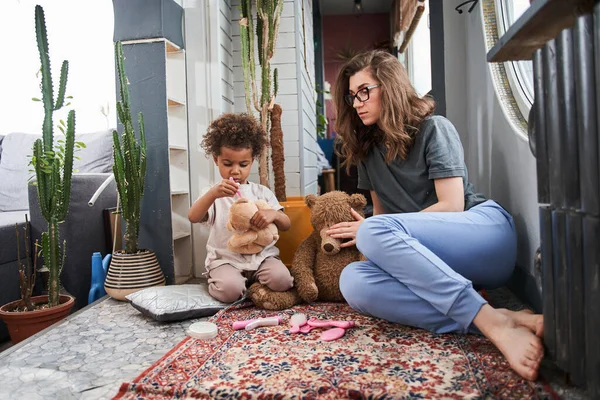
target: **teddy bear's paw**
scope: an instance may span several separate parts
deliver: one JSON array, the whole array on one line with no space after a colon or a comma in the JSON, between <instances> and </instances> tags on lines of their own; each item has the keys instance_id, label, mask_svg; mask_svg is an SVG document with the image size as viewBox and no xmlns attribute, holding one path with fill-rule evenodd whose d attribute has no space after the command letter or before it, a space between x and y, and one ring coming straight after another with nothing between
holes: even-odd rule
<instances>
[{"instance_id":1,"label":"teddy bear's paw","mask_svg":"<svg viewBox=\"0 0 600 400\"><path fill-rule=\"evenodd\" d=\"M281 310L289 308L301 302L301 300L294 288L284 292L276 292L257 282L257 283L252 284L248 290L248 296L254 303L257 307L269 310Z\"/></svg>"},{"instance_id":2,"label":"teddy bear's paw","mask_svg":"<svg viewBox=\"0 0 600 400\"><path fill-rule=\"evenodd\" d=\"M301 298L306 302L311 303L317 300L319 292L316 283L312 282L311 283L298 285L298 291Z\"/></svg>"}]
</instances>

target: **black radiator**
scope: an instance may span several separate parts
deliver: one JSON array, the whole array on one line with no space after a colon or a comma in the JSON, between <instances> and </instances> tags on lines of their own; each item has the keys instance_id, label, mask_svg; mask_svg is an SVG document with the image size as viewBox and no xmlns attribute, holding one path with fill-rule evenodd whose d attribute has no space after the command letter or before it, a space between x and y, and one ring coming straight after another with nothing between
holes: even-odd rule
<instances>
[{"instance_id":1,"label":"black radiator","mask_svg":"<svg viewBox=\"0 0 600 400\"><path fill-rule=\"evenodd\" d=\"M600 398L600 170L598 158L599 152L600 102L600 4L596 4L594 13L578 17L573 26L560 32L558 36L536 51L533 58L535 99L532 115L529 119L531 147L536 157L541 240L544 328L547 351L561 369L568 373L572 382L577 385L586 386L592 398Z\"/></svg>"}]
</instances>

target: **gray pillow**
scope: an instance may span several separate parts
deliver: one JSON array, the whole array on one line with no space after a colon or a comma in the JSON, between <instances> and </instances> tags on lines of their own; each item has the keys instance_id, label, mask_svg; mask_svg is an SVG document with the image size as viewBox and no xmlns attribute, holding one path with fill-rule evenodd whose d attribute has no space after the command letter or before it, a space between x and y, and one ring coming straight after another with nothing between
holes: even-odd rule
<instances>
[{"instance_id":1,"label":"gray pillow","mask_svg":"<svg viewBox=\"0 0 600 400\"><path fill-rule=\"evenodd\" d=\"M28 210L28 192L27 187L29 179L35 174L28 172L31 168L29 164L33 143L41 136L23 133L10 133L2 139L2 156L0 160L0 175L2 179L2 185L0 185L0 211ZM93 173L112 173L112 135L110 131L84 134L76 134L76 140L85 143L86 148L76 151L75 156L81 158L74 160L74 170L78 172ZM57 135L55 141L65 137Z\"/></svg>"},{"instance_id":2,"label":"gray pillow","mask_svg":"<svg viewBox=\"0 0 600 400\"><path fill-rule=\"evenodd\" d=\"M211 316L220 310L228 306L230 304L220 302L212 297L208 291L208 287L206 283L199 284L172 285L147 288L126 296L133 306L143 314L158 321L176 321Z\"/></svg>"}]
</instances>

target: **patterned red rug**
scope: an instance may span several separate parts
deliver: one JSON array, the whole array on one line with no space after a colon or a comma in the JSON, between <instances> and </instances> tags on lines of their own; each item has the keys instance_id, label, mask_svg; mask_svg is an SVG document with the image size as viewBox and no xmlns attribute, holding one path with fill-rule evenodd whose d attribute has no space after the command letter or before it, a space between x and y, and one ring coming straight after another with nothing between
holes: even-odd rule
<instances>
[{"instance_id":1,"label":"patterned red rug","mask_svg":"<svg viewBox=\"0 0 600 400\"><path fill-rule=\"evenodd\" d=\"M187 337L166 355L132 382L122 384L116 399L201 398L236 399L371 399L417 398L433 399L500 398L559 398L545 382L528 382L512 371L502 355L487 339L476 335L432 334L423 330L409 328L358 314L345 304L320 303L315 305L302 305L282 313L283 322L280 326L234 331L230 328L233 321L276 315L250 306L234 307L220 312L210 320L219 326L219 335L211 340L205 341ZM306 334L289 334L289 318L293 312L303 312L310 318L356 321L357 326L346 331L346 335L336 341L326 342L320 340L321 328Z\"/></svg>"}]
</instances>

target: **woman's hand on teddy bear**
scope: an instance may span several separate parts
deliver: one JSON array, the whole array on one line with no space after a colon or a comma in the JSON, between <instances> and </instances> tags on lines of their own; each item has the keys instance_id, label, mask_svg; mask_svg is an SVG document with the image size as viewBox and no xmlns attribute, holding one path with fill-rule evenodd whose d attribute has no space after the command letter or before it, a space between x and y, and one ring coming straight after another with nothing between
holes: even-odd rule
<instances>
[{"instance_id":1,"label":"woman's hand on teddy bear","mask_svg":"<svg viewBox=\"0 0 600 400\"><path fill-rule=\"evenodd\" d=\"M212 191L215 198L232 197L237 193L239 187L239 183L228 179L224 179L216 185L212 187L211 191Z\"/></svg>"},{"instance_id":2,"label":"woman's hand on teddy bear","mask_svg":"<svg viewBox=\"0 0 600 400\"><path fill-rule=\"evenodd\" d=\"M326 232L326 234L334 238L349 240L344 242L339 246L343 248L352 246L356 244L356 234L360 225L365 219L357 212L351 208L350 210L353 218L356 220L352 222L342 222L334 225L329 228Z\"/></svg>"},{"instance_id":3,"label":"woman's hand on teddy bear","mask_svg":"<svg viewBox=\"0 0 600 400\"><path fill-rule=\"evenodd\" d=\"M250 222L252 225L259 229L264 229L270 224L274 222L277 217L277 211L272 209L264 209L256 212L251 219Z\"/></svg>"}]
</instances>

